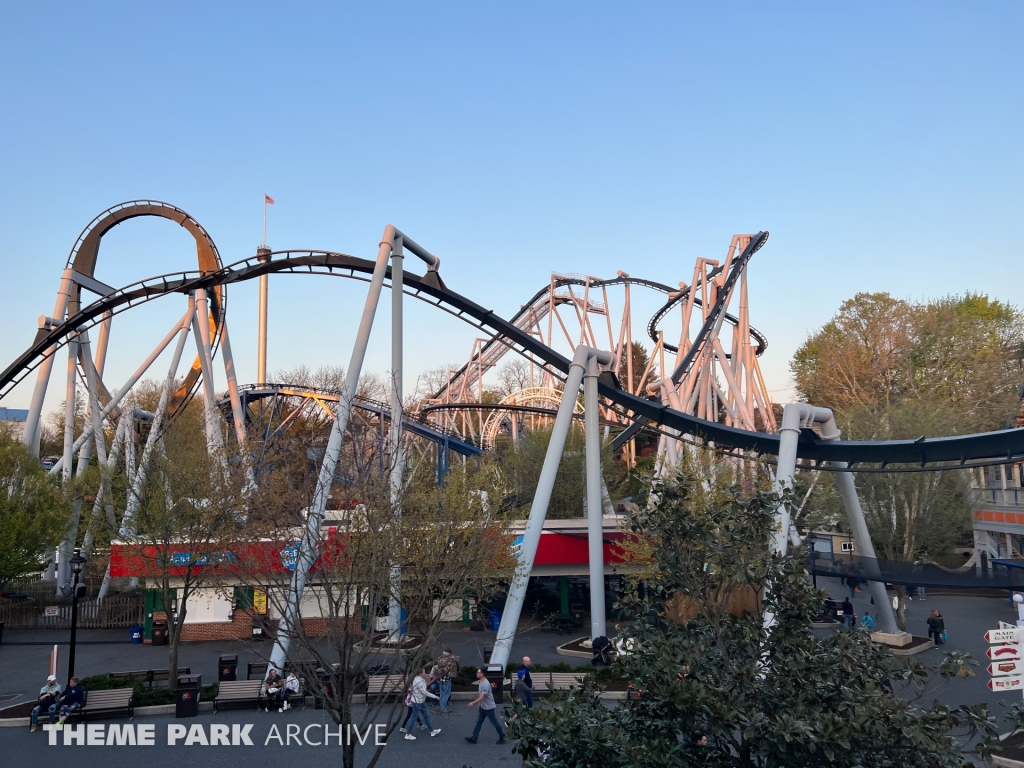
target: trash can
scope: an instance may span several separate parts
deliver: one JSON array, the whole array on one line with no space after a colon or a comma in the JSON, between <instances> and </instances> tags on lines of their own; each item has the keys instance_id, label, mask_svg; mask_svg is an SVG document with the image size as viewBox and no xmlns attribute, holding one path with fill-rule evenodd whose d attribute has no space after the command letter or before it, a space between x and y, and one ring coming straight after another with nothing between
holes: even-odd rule
<instances>
[{"instance_id":1,"label":"trash can","mask_svg":"<svg viewBox=\"0 0 1024 768\"><path fill-rule=\"evenodd\" d=\"M177 688L175 692L175 718L197 717L199 710L199 702L201 683L201 675L186 675L177 677Z\"/></svg>"},{"instance_id":2,"label":"trash can","mask_svg":"<svg viewBox=\"0 0 1024 768\"><path fill-rule=\"evenodd\" d=\"M500 667L496 667L488 666L486 673L486 677L491 684L495 703L499 705L503 703L504 669Z\"/></svg>"},{"instance_id":3,"label":"trash can","mask_svg":"<svg viewBox=\"0 0 1024 768\"><path fill-rule=\"evenodd\" d=\"M144 627L141 625L135 625L130 628L130 639L132 644L142 644Z\"/></svg>"},{"instance_id":4,"label":"trash can","mask_svg":"<svg viewBox=\"0 0 1024 768\"><path fill-rule=\"evenodd\" d=\"M152 627L152 645L166 645L168 641L168 625L166 621L154 621Z\"/></svg>"},{"instance_id":5,"label":"trash can","mask_svg":"<svg viewBox=\"0 0 1024 768\"><path fill-rule=\"evenodd\" d=\"M501 622L502 614L500 611L492 610L489 615L488 629L492 631L498 631Z\"/></svg>"},{"instance_id":6,"label":"trash can","mask_svg":"<svg viewBox=\"0 0 1024 768\"><path fill-rule=\"evenodd\" d=\"M237 681L238 655L220 655L218 665L218 682Z\"/></svg>"}]
</instances>

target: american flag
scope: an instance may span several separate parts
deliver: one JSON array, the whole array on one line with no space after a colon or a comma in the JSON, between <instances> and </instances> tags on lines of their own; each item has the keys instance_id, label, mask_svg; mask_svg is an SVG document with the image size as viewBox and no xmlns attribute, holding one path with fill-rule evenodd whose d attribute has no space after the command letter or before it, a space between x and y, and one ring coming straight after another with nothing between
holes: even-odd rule
<instances>
[{"instance_id":1,"label":"american flag","mask_svg":"<svg viewBox=\"0 0 1024 768\"><path fill-rule=\"evenodd\" d=\"M269 195L265 194L265 203L273 205L275 201Z\"/></svg>"}]
</instances>

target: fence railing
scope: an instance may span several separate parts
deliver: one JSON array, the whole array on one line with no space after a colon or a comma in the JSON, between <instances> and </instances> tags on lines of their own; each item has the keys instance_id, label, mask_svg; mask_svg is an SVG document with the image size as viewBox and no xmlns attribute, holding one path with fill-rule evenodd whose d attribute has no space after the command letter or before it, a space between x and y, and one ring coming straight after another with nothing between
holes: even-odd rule
<instances>
[{"instance_id":1,"label":"fence railing","mask_svg":"<svg viewBox=\"0 0 1024 768\"><path fill-rule=\"evenodd\" d=\"M972 491L975 496L975 501L979 503L988 504L996 506L1019 506L1024 507L1024 488L1009 488L1005 489L997 488L973 488Z\"/></svg>"},{"instance_id":2,"label":"fence railing","mask_svg":"<svg viewBox=\"0 0 1024 768\"><path fill-rule=\"evenodd\" d=\"M22 598L0 598L0 620L6 628L43 629L66 629L71 627L72 604L66 601L57 602L53 597L43 598L26 596ZM142 595L110 596L102 601L94 599L78 601L78 627L86 629L103 629L126 628L143 623L144 613L144 599Z\"/></svg>"}]
</instances>

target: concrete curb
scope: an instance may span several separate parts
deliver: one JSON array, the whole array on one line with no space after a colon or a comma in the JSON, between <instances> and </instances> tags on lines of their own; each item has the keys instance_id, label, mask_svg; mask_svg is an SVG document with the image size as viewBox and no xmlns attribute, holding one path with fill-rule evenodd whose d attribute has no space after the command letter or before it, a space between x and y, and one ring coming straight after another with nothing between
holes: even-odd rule
<instances>
[{"instance_id":1,"label":"concrete curb","mask_svg":"<svg viewBox=\"0 0 1024 768\"><path fill-rule=\"evenodd\" d=\"M136 707L134 711L136 717L143 716L175 714L175 704ZM0 728L28 727L30 723L30 717L23 717L19 718L0 718ZM622 701L627 700L627 693L622 691L606 691L600 695L601 700ZM450 701L471 701L477 697L474 692L458 691L451 694ZM206 701L199 704L199 711L213 711L213 702ZM352 704L366 704L365 694L352 696ZM311 706L312 702L307 700L307 706Z\"/></svg>"}]
</instances>

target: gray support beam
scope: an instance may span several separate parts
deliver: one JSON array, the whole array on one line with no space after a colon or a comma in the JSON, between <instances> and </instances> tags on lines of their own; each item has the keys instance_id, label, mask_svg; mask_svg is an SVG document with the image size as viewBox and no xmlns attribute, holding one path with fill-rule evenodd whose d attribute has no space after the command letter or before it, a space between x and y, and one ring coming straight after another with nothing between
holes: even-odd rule
<instances>
[{"instance_id":1,"label":"gray support beam","mask_svg":"<svg viewBox=\"0 0 1024 768\"><path fill-rule=\"evenodd\" d=\"M45 397L57 347L54 345L48 348L40 364L36 382L22 438L23 442L33 455L38 457L40 440L40 422ZM41 318L40 327L44 327L45 322L51 319L59 323L64 319L69 301L72 282L72 269L66 268L63 274L51 318Z\"/></svg>"},{"instance_id":2,"label":"gray support beam","mask_svg":"<svg viewBox=\"0 0 1024 768\"><path fill-rule=\"evenodd\" d=\"M402 517L401 494L403 484L404 462L403 439L403 301L404 265L403 236L397 235L394 241L391 258L392 331L391 362L392 387L391 392L391 421L390 436L391 454L390 499L393 515L397 522ZM401 634L401 563L393 563L391 567L388 624L388 639L397 640Z\"/></svg>"},{"instance_id":3,"label":"gray support beam","mask_svg":"<svg viewBox=\"0 0 1024 768\"><path fill-rule=\"evenodd\" d=\"M307 522L296 558L296 564L285 600L270 663L277 670L283 670L295 625L299 619L299 606L309 571L318 556L321 523L340 454L343 437L347 427L359 379L395 236L395 228L389 224L385 229L370 283L345 380L345 388L339 402L321 467L316 490L308 512Z\"/></svg>"},{"instance_id":4,"label":"gray support beam","mask_svg":"<svg viewBox=\"0 0 1024 768\"><path fill-rule=\"evenodd\" d=\"M531 573L558 469L571 423L574 409L589 357L596 354L600 363L607 364L612 357L607 354L582 345L577 347L565 381L565 386L552 429L550 440L542 467L519 555L520 560L511 584L488 668L502 668L507 665L522 609L529 578Z\"/></svg>"},{"instance_id":5,"label":"gray support beam","mask_svg":"<svg viewBox=\"0 0 1024 768\"><path fill-rule=\"evenodd\" d=\"M858 553L870 563L867 576L870 590L874 599L879 632L898 633L897 625L876 560L876 556L857 493L852 472L834 472ZM839 440L840 433L831 410L802 403L785 405L780 432L780 445L776 475L775 488L778 493L793 486L800 430L819 423L822 440ZM773 540L773 552L787 553L791 517L788 503L782 503L777 514L777 525ZM845 462L830 462L836 469L844 469L849 465ZM770 617L766 616L766 623L770 623Z\"/></svg>"},{"instance_id":6,"label":"gray support beam","mask_svg":"<svg viewBox=\"0 0 1024 768\"><path fill-rule=\"evenodd\" d=\"M603 509L600 446L601 441L597 384L600 371L596 354L587 359L587 370L584 377L585 433L588 535L588 555L590 582L591 626L591 639L607 635L604 586Z\"/></svg>"}]
</instances>

